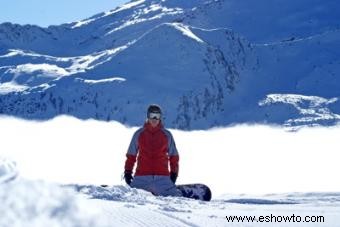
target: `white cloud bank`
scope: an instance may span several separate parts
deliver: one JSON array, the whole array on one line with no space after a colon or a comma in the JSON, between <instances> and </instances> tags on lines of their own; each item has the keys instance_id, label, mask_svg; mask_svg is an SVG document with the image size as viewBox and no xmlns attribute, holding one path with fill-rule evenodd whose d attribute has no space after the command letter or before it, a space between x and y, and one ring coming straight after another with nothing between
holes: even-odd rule
<instances>
[{"instance_id":1,"label":"white cloud bank","mask_svg":"<svg viewBox=\"0 0 340 227\"><path fill-rule=\"evenodd\" d=\"M292 192L319 192L340 191L340 183L337 179L340 171L339 158L340 141L338 138L340 127L304 129L297 132L287 132L280 128L273 128L266 126L237 126L235 127L202 131L185 132L176 130L172 130L181 157L180 162L180 174L178 180L178 184L198 182L205 183L211 187L215 196L227 193L245 193L250 194ZM81 121L70 117L59 117L53 120L45 122L26 121L5 117L0 118L1 156L14 159L17 163L21 176L28 179L42 179L47 181L65 183L124 184L121 178L123 171L126 151L133 133L138 128L128 128L116 122Z\"/></svg>"}]
</instances>

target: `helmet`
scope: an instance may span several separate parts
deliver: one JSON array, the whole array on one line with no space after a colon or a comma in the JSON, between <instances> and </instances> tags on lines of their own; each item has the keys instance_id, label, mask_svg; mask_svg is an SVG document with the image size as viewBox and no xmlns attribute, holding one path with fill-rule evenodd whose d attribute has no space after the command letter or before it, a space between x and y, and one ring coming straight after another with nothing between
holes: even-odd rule
<instances>
[{"instance_id":1,"label":"helmet","mask_svg":"<svg viewBox=\"0 0 340 227\"><path fill-rule=\"evenodd\" d=\"M147 110L147 118L150 118L150 114L152 113L155 113L161 115L162 113L160 106L155 104L151 104L151 106L150 104Z\"/></svg>"}]
</instances>

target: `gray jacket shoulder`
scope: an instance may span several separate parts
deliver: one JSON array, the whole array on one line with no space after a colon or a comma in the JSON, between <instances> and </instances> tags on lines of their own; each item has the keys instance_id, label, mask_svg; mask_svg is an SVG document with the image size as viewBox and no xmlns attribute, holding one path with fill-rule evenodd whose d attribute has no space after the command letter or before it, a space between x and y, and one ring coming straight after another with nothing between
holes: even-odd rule
<instances>
[{"instance_id":1,"label":"gray jacket shoulder","mask_svg":"<svg viewBox=\"0 0 340 227\"><path fill-rule=\"evenodd\" d=\"M168 142L168 154L171 156L178 155L178 153L174 139L170 131L164 128L162 129L166 136L167 136Z\"/></svg>"},{"instance_id":2,"label":"gray jacket shoulder","mask_svg":"<svg viewBox=\"0 0 340 227\"><path fill-rule=\"evenodd\" d=\"M127 154L132 155L137 155L138 151L138 140L139 136L143 130L143 128L140 128L134 133L132 138L128 149Z\"/></svg>"}]
</instances>

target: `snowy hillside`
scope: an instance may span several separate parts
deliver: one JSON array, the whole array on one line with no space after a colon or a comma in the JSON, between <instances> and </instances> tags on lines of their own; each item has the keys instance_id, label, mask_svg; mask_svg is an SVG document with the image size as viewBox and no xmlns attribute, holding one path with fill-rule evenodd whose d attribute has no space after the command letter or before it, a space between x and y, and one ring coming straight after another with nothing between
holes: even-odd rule
<instances>
[{"instance_id":1,"label":"snowy hillside","mask_svg":"<svg viewBox=\"0 0 340 227\"><path fill-rule=\"evenodd\" d=\"M53 226L57 227L96 226L100 227L129 226L222 226L230 225L235 226L249 225L254 226L272 225L283 226L309 226L332 227L337 225L340 220L339 212L340 198L340 193L309 193L275 194L262 196L229 195L223 196L210 202L200 202L187 199L155 197L149 193L129 188L125 186L115 186L104 190L105 199L98 197L98 191L103 194L102 190L82 191L78 195L70 188L65 188L54 184L38 181L30 181L19 179L1 186L0 197L2 201L0 208L2 215L0 226L31 227L38 227Z\"/></svg>"},{"instance_id":2,"label":"snowy hillside","mask_svg":"<svg viewBox=\"0 0 340 227\"><path fill-rule=\"evenodd\" d=\"M201 182L210 186L213 196L211 202L201 202L184 198L156 197L147 192L129 188L121 178L124 166L125 154L130 140L136 128L129 128L116 122L83 121L68 117L59 117L50 121L44 122L23 121L15 118L0 118L0 127L7 130L0 130L1 145L0 164L0 227L41 227L52 226L59 227L94 226L98 227L127 226L277 226L307 226L336 227L340 221L340 184L338 180L339 166L339 127L304 129L297 132L287 132L280 128L271 128L267 126L243 126L203 131L188 131L172 130L180 156L180 168L178 184ZM250 218L244 221L230 220L233 216ZM69 184L90 186L75 188ZM109 184L106 188L99 187L100 184ZM261 216L266 218L260 223ZM257 219L252 223L251 218Z\"/></svg>"},{"instance_id":3,"label":"snowy hillside","mask_svg":"<svg viewBox=\"0 0 340 227\"><path fill-rule=\"evenodd\" d=\"M339 94L340 51L339 44L340 33L339 15L336 10L339 3L334 0L287 2L282 0L255 2L216 0L185 1L163 0L135 0L115 9L77 22L44 28L27 25L23 26L6 23L0 25L0 113L30 119L49 119L61 114L71 115L83 119L91 118L106 121L115 120L133 126L140 125L144 118L142 111L150 103L158 103L163 106L167 125L173 128L188 129L201 129L238 123L267 123L298 127L302 125L338 125L340 109ZM312 105L320 99L327 100L321 105ZM287 101L287 97L295 96L295 103ZM266 99L274 96L279 98L279 102Z\"/></svg>"}]
</instances>

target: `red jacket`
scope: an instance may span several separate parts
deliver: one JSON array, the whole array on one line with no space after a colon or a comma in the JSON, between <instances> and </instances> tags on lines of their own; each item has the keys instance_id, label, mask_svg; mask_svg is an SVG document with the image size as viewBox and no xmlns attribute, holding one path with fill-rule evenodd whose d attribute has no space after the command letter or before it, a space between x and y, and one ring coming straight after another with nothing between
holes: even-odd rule
<instances>
[{"instance_id":1,"label":"red jacket","mask_svg":"<svg viewBox=\"0 0 340 227\"><path fill-rule=\"evenodd\" d=\"M169 175L169 164L170 166L170 171L178 174L178 167L179 157L172 134L168 130L164 129L163 125L160 123L157 127L153 128L149 123L145 123L143 128L141 128L135 132L132 139L126 155L127 157L125 164L125 171L133 171L133 167L137 159L137 165L136 169L135 176L156 175Z\"/></svg>"}]
</instances>

